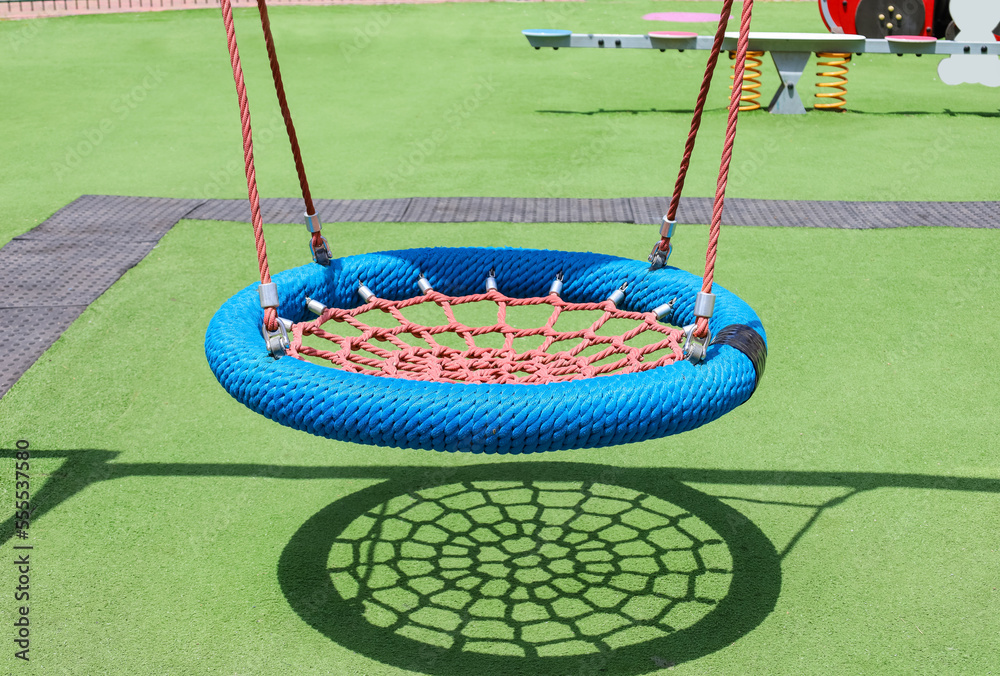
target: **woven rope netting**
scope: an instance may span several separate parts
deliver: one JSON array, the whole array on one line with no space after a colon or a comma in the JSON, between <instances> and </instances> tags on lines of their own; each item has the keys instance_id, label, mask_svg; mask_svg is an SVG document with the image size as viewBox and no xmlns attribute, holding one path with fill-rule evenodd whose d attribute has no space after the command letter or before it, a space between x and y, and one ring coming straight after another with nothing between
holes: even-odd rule
<instances>
[{"instance_id":1,"label":"woven rope netting","mask_svg":"<svg viewBox=\"0 0 1000 676\"><path fill-rule=\"evenodd\" d=\"M654 312L640 313L619 310L610 299L600 303L569 303L555 294L532 298L509 298L493 288L485 293L454 297L431 290L424 295L400 301L372 298L364 305L351 309L327 308L313 321L294 324L288 354L297 358L310 357L325 360L342 370L404 379L462 383L537 384L567 381L606 375L639 372L683 360L681 345L685 333L660 322ZM454 314L456 305L495 303L495 323L474 327L461 323ZM552 307L547 320L537 328L515 328L508 320L507 309L527 306ZM438 305L445 323L427 326L409 320L402 311L426 304ZM564 331L555 327L575 313L585 320L600 313L582 328ZM307 335L335 343L335 349L320 349L303 343ZM391 318L387 327L365 322L370 312L380 319ZM608 329L622 326L614 320L623 320L632 326L628 330L608 336ZM532 349L519 349L515 341L540 343ZM338 324L338 334L323 328L330 321ZM500 347L482 345L488 335L494 343L502 339ZM450 347L447 342L465 343L463 348ZM358 335L344 336L346 326Z\"/></svg>"}]
</instances>

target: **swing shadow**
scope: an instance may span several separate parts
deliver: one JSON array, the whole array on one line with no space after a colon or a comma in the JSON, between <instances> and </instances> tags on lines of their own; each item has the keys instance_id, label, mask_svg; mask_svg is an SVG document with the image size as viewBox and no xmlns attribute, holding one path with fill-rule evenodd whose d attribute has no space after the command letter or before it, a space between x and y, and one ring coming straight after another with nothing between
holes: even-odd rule
<instances>
[{"instance_id":1,"label":"swing shadow","mask_svg":"<svg viewBox=\"0 0 1000 676\"><path fill-rule=\"evenodd\" d=\"M870 116L903 116L907 117L916 116L964 117L1000 118L1000 110L996 111L957 111L949 109L944 109L940 111L893 111L881 112L867 111L851 108L847 108L844 112L851 114Z\"/></svg>"},{"instance_id":2,"label":"swing shadow","mask_svg":"<svg viewBox=\"0 0 1000 676\"><path fill-rule=\"evenodd\" d=\"M938 111L894 111L880 112L860 110L855 108L846 108L842 112L850 114L869 116L901 116L905 117L918 116L963 117L1000 118L1000 111L957 111L949 109ZM671 114L692 114L694 109L600 109L589 111L551 110L536 110L535 112L544 114L592 116L599 115L612 115ZM706 112L723 112L727 109L722 107L706 108ZM826 111L814 111L807 107L807 113L820 113ZM762 109L753 113L757 115L768 112Z\"/></svg>"},{"instance_id":3,"label":"swing shadow","mask_svg":"<svg viewBox=\"0 0 1000 676\"><path fill-rule=\"evenodd\" d=\"M116 463L119 452L95 449L68 451L31 451L32 459L64 460L32 498L32 522L93 484L125 477L253 477L291 480L383 479L378 483L335 502L309 517L287 544L277 564L277 577L289 604L304 621L335 642L384 663L439 676L497 670L502 673L606 673L639 674L702 657L727 646L759 625L772 612L781 588L781 561L824 512L857 494L878 488L907 488L1000 493L1000 480L929 475L852 472L760 471L671 467L627 469L586 463L514 462L458 467L334 467L199 463ZM844 493L814 508L814 513L780 553L756 525L724 501L757 501L696 491L684 484L839 487ZM580 498L562 511L564 524L537 515L552 507L546 500L574 494ZM482 498L503 517L477 523ZM16 537L14 515L0 525L2 543ZM552 571L552 561L571 560L570 568ZM520 492L529 497L504 501L496 496ZM408 520L410 530L401 537L391 532ZM437 542L429 533L435 529L446 536ZM529 596L514 599L518 584ZM0 456L13 458L16 450L4 449ZM518 532L497 531L506 522ZM506 609L496 604L499 596L509 600ZM501 543L489 542L491 529ZM404 551L403 540L418 548Z\"/></svg>"},{"instance_id":4,"label":"swing shadow","mask_svg":"<svg viewBox=\"0 0 1000 676\"><path fill-rule=\"evenodd\" d=\"M701 657L730 645L760 624L772 612L781 588L780 558L764 532L734 509L659 472L574 463L527 462L463 467L427 483L406 475L362 490L331 504L310 518L291 539L280 558L277 574L287 601L305 622L340 645L389 665L439 676L463 676L474 673L597 673L640 674Z\"/></svg>"},{"instance_id":5,"label":"swing shadow","mask_svg":"<svg viewBox=\"0 0 1000 676\"><path fill-rule=\"evenodd\" d=\"M536 110L535 112L543 114L572 115L590 116L615 114L619 115L662 114L681 114L690 115L694 112L694 108L666 109L659 109L655 108L643 109L600 109L589 111L555 110ZM725 107L715 107L711 108L706 108L706 112L711 112L726 111Z\"/></svg>"}]
</instances>

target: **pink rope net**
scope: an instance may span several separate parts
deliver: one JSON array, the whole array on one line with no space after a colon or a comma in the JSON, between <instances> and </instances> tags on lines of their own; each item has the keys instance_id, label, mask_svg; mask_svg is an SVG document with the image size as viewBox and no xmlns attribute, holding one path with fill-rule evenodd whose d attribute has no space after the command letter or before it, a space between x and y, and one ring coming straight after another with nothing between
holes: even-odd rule
<instances>
[{"instance_id":1,"label":"pink rope net","mask_svg":"<svg viewBox=\"0 0 1000 676\"><path fill-rule=\"evenodd\" d=\"M314 320L293 325L288 355L301 359L306 356L322 359L343 370L372 375L416 380L461 383L538 384L570 381L599 376L639 372L683 360L681 345L685 333L659 322L654 312L641 313L618 310L610 299L599 303L568 303L554 293L546 297L510 298L493 289L485 293L453 297L431 290L424 295L396 302L374 297L366 304L350 310L329 307ZM490 326L470 327L455 319L454 306L487 301L497 304L496 322ZM551 305L552 311L543 327L518 329L507 323L507 307ZM448 323L427 327L410 321L401 311L425 303L436 303L442 310ZM563 314L581 311L601 311L601 315L583 330L559 331L554 326ZM597 334L610 320L630 320L635 326L619 336ZM372 311L390 315L398 324L389 328L367 325L363 317ZM361 334L357 336L342 336L328 331L322 326L331 321L348 325ZM475 338L489 334L504 336L502 348L478 347ZM324 350L302 344L305 336L321 337L335 344L337 349ZM537 348L519 351L514 348L515 339L541 337L543 342ZM447 333L456 334L465 344L465 350L444 345L435 338ZM653 341L641 346L629 343L647 331L660 335L644 337ZM549 350L565 341L576 341L570 349ZM414 345L402 338L406 334L421 345Z\"/></svg>"}]
</instances>

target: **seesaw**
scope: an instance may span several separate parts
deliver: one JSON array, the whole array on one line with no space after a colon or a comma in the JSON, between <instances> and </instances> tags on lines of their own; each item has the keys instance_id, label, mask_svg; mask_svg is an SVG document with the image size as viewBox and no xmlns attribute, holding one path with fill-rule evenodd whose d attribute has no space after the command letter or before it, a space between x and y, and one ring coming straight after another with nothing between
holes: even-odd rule
<instances>
[{"instance_id":1,"label":"seesaw","mask_svg":"<svg viewBox=\"0 0 1000 676\"><path fill-rule=\"evenodd\" d=\"M875 40L861 35L814 33L750 32L748 49L752 52L769 52L780 77L780 83L768 107L769 112L777 114L803 114L807 111L797 91L797 85L812 54L844 53L849 54L945 55L962 58L1000 55L1000 42L939 40L928 36L891 36ZM645 35L583 34L557 29L532 29L521 31L535 49L548 48L651 49L662 51L712 50L714 37L687 32L656 31ZM944 76L946 69L938 68L945 83L978 82L992 86L1000 86L1000 80L972 79L964 77L969 65L960 62L957 74L952 67L950 80ZM738 33L726 33L721 48L731 51L736 50ZM991 66L1000 66L1000 61L989 60ZM974 67L976 74L983 69ZM976 58L974 64L983 62Z\"/></svg>"}]
</instances>

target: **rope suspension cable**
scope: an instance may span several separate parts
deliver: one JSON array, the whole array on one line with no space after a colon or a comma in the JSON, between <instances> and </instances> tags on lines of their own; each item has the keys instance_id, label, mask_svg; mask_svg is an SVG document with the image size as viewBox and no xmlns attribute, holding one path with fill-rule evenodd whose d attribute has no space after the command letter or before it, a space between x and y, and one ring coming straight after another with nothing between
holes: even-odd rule
<instances>
[{"instance_id":1,"label":"rope suspension cable","mask_svg":"<svg viewBox=\"0 0 1000 676\"><path fill-rule=\"evenodd\" d=\"M264 328L267 332L274 333L279 331L281 326L277 319L278 296L275 285L271 281L255 174L252 135L249 106L239 52L236 39L230 0L221 0L221 7L234 79L239 103L248 194L251 210L251 220L257 252L261 283L260 290L261 304L264 309Z\"/></svg>"},{"instance_id":2,"label":"rope suspension cable","mask_svg":"<svg viewBox=\"0 0 1000 676\"><path fill-rule=\"evenodd\" d=\"M315 210L310 191L300 148L289 108L278 61L265 0L256 0L264 36L268 58L277 97L289 140L305 208L305 219L307 228L312 234L310 245L313 253L314 261L327 266L332 258L327 240L321 234L322 227Z\"/></svg>"},{"instance_id":3,"label":"rope suspension cable","mask_svg":"<svg viewBox=\"0 0 1000 676\"><path fill-rule=\"evenodd\" d=\"M711 293L725 193L735 137L747 53L753 0L745 0L743 7L734 76L734 84L730 102L726 134L715 198L702 290L697 299L695 309L696 323L687 329L684 352L694 363L702 360L711 338L708 329L708 320L712 315L715 296ZM265 339L273 355L278 356L288 348L289 342L282 323L277 320L278 295L269 275L255 174L248 104L233 22L230 0L220 0L240 107L244 144L245 164L255 237L261 274L261 304L265 309ZM649 256L654 268L663 267L670 253L670 243L680 198L710 87L712 75L719 56L733 0L725 0L719 23L699 93L677 180L661 233L661 238ZM320 233L321 226L315 214L299 146L284 90L265 1L257 0L274 84L289 138L306 209L306 224L312 235L311 244L314 260L327 266L331 259L328 244Z\"/></svg>"},{"instance_id":4,"label":"rope suspension cable","mask_svg":"<svg viewBox=\"0 0 1000 676\"><path fill-rule=\"evenodd\" d=\"M685 353L693 362L701 361L711 339L708 328L708 321L714 309L714 296L711 292L724 202L736 131L745 74L753 0L746 0L743 5L731 96L729 105L726 134L713 206L713 211L702 291L698 295L694 313L696 317L695 324L687 328L688 338L685 344ZM671 250L670 238L673 234L678 206L711 83L712 76L717 63L733 1L725 0L719 23L704 75L671 201L661 229L661 237L648 258L654 269L665 266Z\"/></svg>"},{"instance_id":5,"label":"rope suspension cable","mask_svg":"<svg viewBox=\"0 0 1000 676\"><path fill-rule=\"evenodd\" d=\"M679 204L694 147L699 130L704 109L711 86L712 77L718 61L733 3L733 0L725 0L716 32L697 99L690 130L685 145L678 174L671 199L661 232L661 240L655 245L649 261L656 267L665 266L670 250L670 240L672 236Z\"/></svg>"},{"instance_id":6,"label":"rope suspension cable","mask_svg":"<svg viewBox=\"0 0 1000 676\"><path fill-rule=\"evenodd\" d=\"M729 171L736 134L749 37L753 0L745 0L742 12L734 75L735 79L730 101L726 134L714 203L702 290L696 303L695 314L697 318L693 335L699 338L708 338L708 323L715 297L711 294L724 203Z\"/></svg>"}]
</instances>

